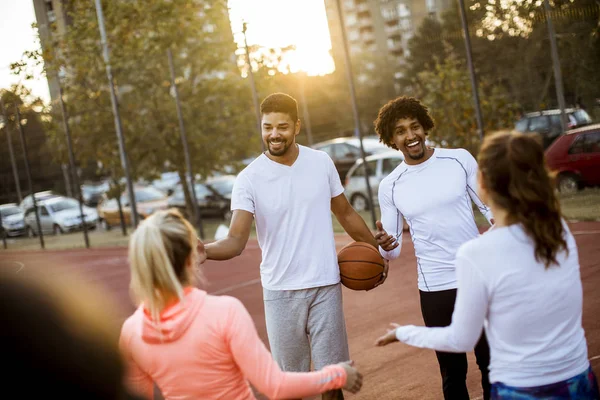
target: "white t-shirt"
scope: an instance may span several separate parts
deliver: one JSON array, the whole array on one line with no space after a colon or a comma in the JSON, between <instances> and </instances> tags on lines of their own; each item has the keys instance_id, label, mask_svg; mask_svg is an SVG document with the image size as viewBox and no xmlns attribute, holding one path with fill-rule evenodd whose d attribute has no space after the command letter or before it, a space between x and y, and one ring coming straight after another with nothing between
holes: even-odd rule
<instances>
[{"instance_id":1,"label":"white t-shirt","mask_svg":"<svg viewBox=\"0 0 600 400\"><path fill-rule=\"evenodd\" d=\"M584 372L589 365L586 341L582 323L582 290L578 254L576 242L564 223L569 254L563 251L557 255L558 264L546 269L544 264L535 259L533 242L520 225L496 228L462 246L457 255L456 265L458 280L458 291L451 325L443 328L430 328L407 326L397 328L396 335L399 340L414 346L429 348L447 352L465 352L473 349L480 336L484 326L490 348L491 357L489 378L491 382L501 382L509 386L524 387L540 386L565 380Z\"/></svg>"},{"instance_id":2,"label":"white t-shirt","mask_svg":"<svg viewBox=\"0 0 600 400\"><path fill-rule=\"evenodd\" d=\"M454 263L456 253L462 244L478 236L479 232L475 223L471 200L477 205L482 213L489 221L492 217L491 212L481 201L477 195L477 163L471 154L463 149L442 149L436 148L433 155L426 161L417 165L409 165L403 162L388 176L381 181L378 194L381 212L381 220L384 230L389 234L397 238L399 246L389 253L380 248L381 255L387 259L395 259L400 255L402 239L403 219L407 221L413 242L417 259L418 277L418 286L421 291L440 291L456 288L456 277Z\"/></svg>"},{"instance_id":3,"label":"white t-shirt","mask_svg":"<svg viewBox=\"0 0 600 400\"><path fill-rule=\"evenodd\" d=\"M292 166L284 165L271 160L265 155L261 155L249 165L238 175L233 188L231 210L244 210L254 214L255 218L257 235L263 258L260 266L262 286L269 290L296 290L324 286L339 283L340 279L331 215L331 199L343 193L343 188L338 174L331 158L324 152L299 145L299 156Z\"/></svg>"}]
</instances>

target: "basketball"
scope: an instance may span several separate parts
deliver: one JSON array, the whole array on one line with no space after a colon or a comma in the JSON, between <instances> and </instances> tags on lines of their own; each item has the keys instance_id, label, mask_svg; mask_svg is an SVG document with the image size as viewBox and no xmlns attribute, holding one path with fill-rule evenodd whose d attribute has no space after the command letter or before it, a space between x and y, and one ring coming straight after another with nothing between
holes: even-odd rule
<instances>
[{"instance_id":1,"label":"basketball","mask_svg":"<svg viewBox=\"0 0 600 400\"><path fill-rule=\"evenodd\" d=\"M377 249L370 244L363 242L352 242L343 247L338 253L338 262L340 271L341 283L346 287L353 290L368 290L374 288L375 284L380 281L384 270L384 260Z\"/></svg>"}]
</instances>

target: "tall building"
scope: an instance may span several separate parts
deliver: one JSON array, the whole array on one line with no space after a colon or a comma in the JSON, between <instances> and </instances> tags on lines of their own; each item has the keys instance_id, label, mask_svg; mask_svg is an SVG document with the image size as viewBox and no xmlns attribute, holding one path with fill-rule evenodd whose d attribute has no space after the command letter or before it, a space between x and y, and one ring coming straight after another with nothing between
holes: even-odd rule
<instances>
[{"instance_id":1,"label":"tall building","mask_svg":"<svg viewBox=\"0 0 600 400\"><path fill-rule=\"evenodd\" d=\"M408 42L413 35L424 18L432 16L436 17L450 7L451 0L340 0L348 44L351 58L358 56L362 53L370 53L378 57L386 57L388 64L394 72L390 79L395 80L403 77L400 69L409 54ZM332 45L332 55L337 66L344 65L342 36L337 5L338 0L325 0L327 14Z\"/></svg>"},{"instance_id":2,"label":"tall building","mask_svg":"<svg viewBox=\"0 0 600 400\"><path fill-rule=\"evenodd\" d=\"M64 9L62 0L33 0L34 7L39 34L42 49L45 53L52 48L52 39L58 35L65 33L68 25L67 15ZM52 103L59 97L59 88L56 76L47 76Z\"/></svg>"}]
</instances>

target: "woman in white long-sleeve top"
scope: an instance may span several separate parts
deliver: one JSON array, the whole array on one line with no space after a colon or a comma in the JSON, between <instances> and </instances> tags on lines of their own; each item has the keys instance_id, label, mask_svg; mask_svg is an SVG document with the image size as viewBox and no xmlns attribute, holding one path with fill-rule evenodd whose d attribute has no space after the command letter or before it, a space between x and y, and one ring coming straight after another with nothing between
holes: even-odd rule
<instances>
[{"instance_id":1,"label":"woman in white long-sleeve top","mask_svg":"<svg viewBox=\"0 0 600 400\"><path fill-rule=\"evenodd\" d=\"M493 399L599 399L598 384L589 364L586 340L582 324L582 289L577 247L574 239L562 217L552 181L546 169L543 148L534 137L503 131L485 138L479 157L479 194L483 202L489 205L495 218L495 226L483 235L464 244L457 253L456 264L458 292L451 326L436 328L392 325L392 329L375 342L380 347L399 340L409 345L449 352L463 352L472 350L484 328L491 348L490 377Z\"/></svg>"}]
</instances>

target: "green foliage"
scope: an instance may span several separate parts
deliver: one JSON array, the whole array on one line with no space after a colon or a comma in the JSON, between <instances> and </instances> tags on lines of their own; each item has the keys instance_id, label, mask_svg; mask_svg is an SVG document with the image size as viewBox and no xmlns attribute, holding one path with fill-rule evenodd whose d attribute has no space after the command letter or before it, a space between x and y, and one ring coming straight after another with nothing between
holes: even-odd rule
<instances>
[{"instance_id":1,"label":"green foliage","mask_svg":"<svg viewBox=\"0 0 600 400\"><path fill-rule=\"evenodd\" d=\"M519 104L522 110L527 111L556 107L557 103L545 12L542 0L471 0L466 3L474 64L480 81L502 86L513 102ZM600 61L600 6L593 0L557 0L552 3L552 17L557 37L566 101L568 105L574 106L580 100L589 107L598 95L597 89L600 85L600 75L596 72ZM466 67L465 49L458 9L455 5L443 15L441 21L430 18L424 20L409 44L410 53L403 83L414 93L425 93L425 88L419 85L418 75L425 71L435 71L435 62L442 63L451 53ZM485 101L485 94L481 94L482 100ZM489 117L484 114L484 120Z\"/></svg>"},{"instance_id":2,"label":"green foliage","mask_svg":"<svg viewBox=\"0 0 600 400\"><path fill-rule=\"evenodd\" d=\"M166 166L182 172L185 166L174 97L171 88L167 49L172 49L177 83L181 101L194 172L205 176L229 163L231 159L245 154L253 147L258 148L258 140L249 139L249 131L253 128L250 95L235 65L233 43L225 0L213 1L165 0L149 2L139 0L122 2L102 2L112 70L117 91L125 144L134 177L153 178ZM114 121L94 2L65 1L70 24L64 35L54 35L58 39L45 55L47 74L55 77L57 71L64 71L62 81L76 155L80 161L100 161L105 171L116 177L122 176ZM53 111L48 135L56 146L61 142L61 114Z\"/></svg>"},{"instance_id":3,"label":"green foliage","mask_svg":"<svg viewBox=\"0 0 600 400\"><path fill-rule=\"evenodd\" d=\"M476 155L480 143L477 127L470 80L468 71L455 55L450 54L445 61L436 63L433 70L421 72L418 76L419 83L423 90L422 101L429 107L436 122L436 127L431 135L430 139L444 147L457 147L464 148ZM479 88L484 125L484 129L486 133L501 129L511 128L510 123L514 118L517 105L512 102L507 92L502 86L483 80L479 82Z\"/></svg>"}]
</instances>

